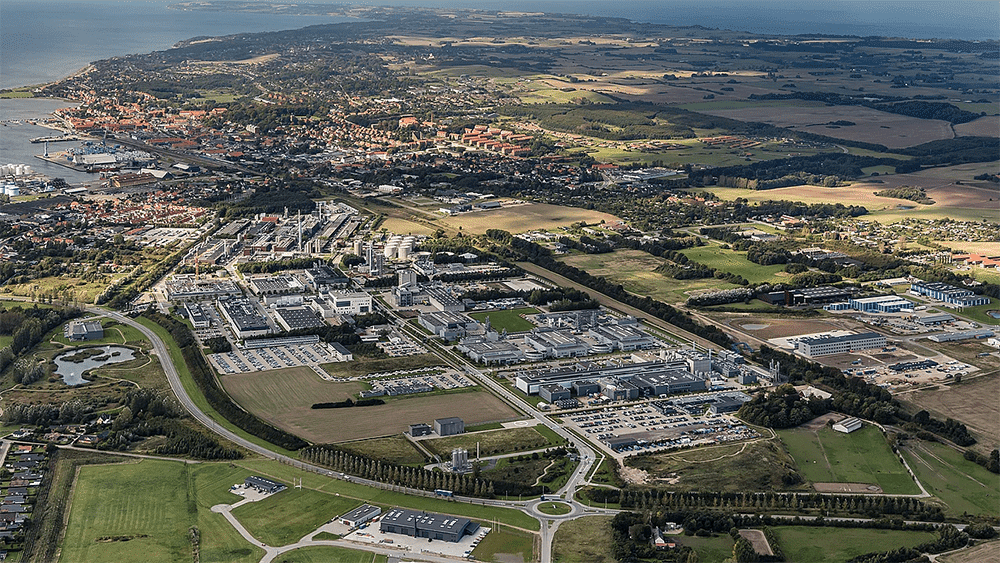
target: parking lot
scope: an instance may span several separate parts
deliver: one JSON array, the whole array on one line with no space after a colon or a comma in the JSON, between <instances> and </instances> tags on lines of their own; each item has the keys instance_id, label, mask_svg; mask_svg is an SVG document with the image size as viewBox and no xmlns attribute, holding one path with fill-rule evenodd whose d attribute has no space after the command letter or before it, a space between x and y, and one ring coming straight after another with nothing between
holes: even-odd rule
<instances>
[{"instance_id":1,"label":"parking lot","mask_svg":"<svg viewBox=\"0 0 1000 563\"><path fill-rule=\"evenodd\" d=\"M402 554L409 553L427 553L459 558L468 557L492 528L480 527L476 534L464 536L459 542L452 542L440 540L430 540L426 538L417 538L401 534L380 532L378 523L374 522L365 528L354 531L344 537L344 539L357 542L399 548Z\"/></svg>"},{"instance_id":2,"label":"parking lot","mask_svg":"<svg viewBox=\"0 0 1000 563\"><path fill-rule=\"evenodd\" d=\"M326 363L346 361L347 360L326 343L320 342L308 344L276 346L264 348L239 350L235 349L230 352L212 354L208 356L210 362L220 373L227 374L256 372L303 366L311 367Z\"/></svg>"},{"instance_id":3,"label":"parking lot","mask_svg":"<svg viewBox=\"0 0 1000 563\"><path fill-rule=\"evenodd\" d=\"M637 405L605 408L578 412L564 419L567 425L575 427L619 457L645 452L662 450L682 446L744 440L758 437L757 432L747 426L741 421L727 414L701 414L701 409L679 409L667 406L662 412L649 403ZM669 401L660 401L663 405Z\"/></svg>"},{"instance_id":4,"label":"parking lot","mask_svg":"<svg viewBox=\"0 0 1000 563\"><path fill-rule=\"evenodd\" d=\"M372 386L372 390L365 392L369 396L375 396L384 395L393 396L429 392L436 389L447 390L474 386L473 382L455 370L436 368L431 370L392 377L370 378L365 378Z\"/></svg>"}]
</instances>

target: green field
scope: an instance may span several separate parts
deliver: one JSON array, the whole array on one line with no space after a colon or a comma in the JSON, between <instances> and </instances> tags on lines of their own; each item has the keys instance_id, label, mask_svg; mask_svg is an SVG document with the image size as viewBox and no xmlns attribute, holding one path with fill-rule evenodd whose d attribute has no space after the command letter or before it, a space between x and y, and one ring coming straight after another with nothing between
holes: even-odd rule
<instances>
[{"instance_id":1,"label":"green field","mask_svg":"<svg viewBox=\"0 0 1000 563\"><path fill-rule=\"evenodd\" d=\"M71 510L62 547L62 561L118 561L171 562L191 559L192 546L188 539L189 529L197 526L201 536L200 552L202 561L259 561L262 550L248 544L222 516L209 511L210 506L223 502L233 502L239 498L228 492L228 487L249 474L244 469L238 478L229 471L221 480L217 468L229 469L225 464L191 465L177 462L145 460L137 463L81 467L71 502Z\"/></svg>"},{"instance_id":2,"label":"green field","mask_svg":"<svg viewBox=\"0 0 1000 563\"><path fill-rule=\"evenodd\" d=\"M704 562L721 562L732 556L734 541L728 534L722 534L712 537L686 536L677 536L676 540L679 545L690 547L698 554L699 561Z\"/></svg>"},{"instance_id":3,"label":"green field","mask_svg":"<svg viewBox=\"0 0 1000 563\"><path fill-rule=\"evenodd\" d=\"M537 309L528 307L516 309L500 310L486 312L470 313L469 316L480 322L485 322L486 317L489 317L492 328L497 331L519 332L530 330L536 326L529 321L521 317L521 315L530 315L540 313Z\"/></svg>"},{"instance_id":4,"label":"green field","mask_svg":"<svg viewBox=\"0 0 1000 563\"><path fill-rule=\"evenodd\" d=\"M386 555L375 554L363 551L353 550L335 546L309 546L286 552L280 555L276 560L282 563L385 563L387 559Z\"/></svg>"},{"instance_id":5,"label":"green field","mask_svg":"<svg viewBox=\"0 0 1000 563\"><path fill-rule=\"evenodd\" d=\"M568 521L561 524L554 536L552 547L552 563L611 563L615 561L611 552L611 517L603 516L591 516Z\"/></svg>"},{"instance_id":6,"label":"green field","mask_svg":"<svg viewBox=\"0 0 1000 563\"><path fill-rule=\"evenodd\" d=\"M965 459L959 452L943 444L913 440L909 440L905 448L901 448L902 453L919 480L929 492L947 504L947 513L952 515L969 514L986 514L995 517L1000 514L1000 476L989 472L984 468Z\"/></svg>"},{"instance_id":7,"label":"green field","mask_svg":"<svg viewBox=\"0 0 1000 563\"><path fill-rule=\"evenodd\" d=\"M272 546L288 545L297 541L330 520L351 510L361 504L356 500L307 489L291 488L257 502L248 503L234 509L232 513L247 529L256 538L262 542Z\"/></svg>"},{"instance_id":8,"label":"green field","mask_svg":"<svg viewBox=\"0 0 1000 563\"><path fill-rule=\"evenodd\" d=\"M863 428L849 434L842 434L825 426L817 431L801 428L778 431L790 454L794 458L803 477L813 483L857 483L878 484L886 494L919 494L920 490L909 476L878 428L867 423Z\"/></svg>"},{"instance_id":9,"label":"green field","mask_svg":"<svg viewBox=\"0 0 1000 563\"><path fill-rule=\"evenodd\" d=\"M485 456L536 450L560 444L561 441L554 441L538 432L534 426L526 428L514 428L468 434L425 440L420 442L431 451L446 458L454 448L465 448L470 452L470 457L475 455L478 443L480 454Z\"/></svg>"},{"instance_id":10,"label":"green field","mask_svg":"<svg viewBox=\"0 0 1000 563\"><path fill-rule=\"evenodd\" d=\"M570 513L572 511L572 507L566 503L558 502L547 502L542 504L538 505L538 510L543 513L551 515L561 515Z\"/></svg>"},{"instance_id":11,"label":"green field","mask_svg":"<svg viewBox=\"0 0 1000 563\"><path fill-rule=\"evenodd\" d=\"M1000 321L987 315L987 311L1000 309L1000 301L994 298L990 298L990 304L973 307L966 307L960 310L949 310L957 316L962 317L984 324L991 325L997 324Z\"/></svg>"},{"instance_id":12,"label":"green field","mask_svg":"<svg viewBox=\"0 0 1000 563\"><path fill-rule=\"evenodd\" d=\"M912 547L937 537L934 532L838 528L834 530L818 527L777 526L772 528L787 561L817 563L840 563L862 554L874 551L886 551L902 547Z\"/></svg>"},{"instance_id":13,"label":"green field","mask_svg":"<svg viewBox=\"0 0 1000 563\"><path fill-rule=\"evenodd\" d=\"M500 530L493 529L479 544L473 551L472 555L479 561L495 561L499 563L506 563L519 560L526 562L535 561L534 554L535 535L518 530L501 528Z\"/></svg>"},{"instance_id":14,"label":"green field","mask_svg":"<svg viewBox=\"0 0 1000 563\"><path fill-rule=\"evenodd\" d=\"M337 446L342 449L357 454L398 464L409 465L422 465L425 461L424 456L405 436L396 435L388 437L342 443Z\"/></svg>"},{"instance_id":15,"label":"green field","mask_svg":"<svg viewBox=\"0 0 1000 563\"><path fill-rule=\"evenodd\" d=\"M615 283L620 284L628 291L637 295L646 296L668 303L683 302L693 293L737 288L741 286L715 279L678 280L656 271L657 268L668 263L665 259L637 250L617 250L611 253L599 254L567 254L560 258L563 262L596 276L602 276Z\"/></svg>"},{"instance_id":16,"label":"green field","mask_svg":"<svg viewBox=\"0 0 1000 563\"><path fill-rule=\"evenodd\" d=\"M775 440L702 448L674 452L643 454L626 458L626 465L647 471L654 478L666 479L673 475L676 481L671 481L671 490L684 491L709 491L729 492L801 489L801 486L790 486L785 483L785 477L795 473L795 463Z\"/></svg>"},{"instance_id":17,"label":"green field","mask_svg":"<svg viewBox=\"0 0 1000 563\"><path fill-rule=\"evenodd\" d=\"M749 261L746 257L746 252L739 252L722 248L716 244L689 248L680 252L694 261L714 269L742 276L751 283L772 282L781 281L781 278L791 277L783 272L785 266L781 264L763 266Z\"/></svg>"}]
</instances>

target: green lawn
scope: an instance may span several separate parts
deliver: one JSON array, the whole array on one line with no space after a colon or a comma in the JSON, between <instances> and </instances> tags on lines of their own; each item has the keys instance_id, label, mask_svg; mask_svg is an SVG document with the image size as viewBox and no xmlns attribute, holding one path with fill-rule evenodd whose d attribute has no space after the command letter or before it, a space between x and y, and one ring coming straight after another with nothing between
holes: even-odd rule
<instances>
[{"instance_id":1,"label":"green lawn","mask_svg":"<svg viewBox=\"0 0 1000 563\"><path fill-rule=\"evenodd\" d=\"M698 554L699 561L704 562L720 562L732 557L734 541L728 534L720 534L719 536L713 537L685 536L686 535L673 536L679 545L690 547ZM788 559L788 561L799 561L801 560Z\"/></svg>"},{"instance_id":2,"label":"green lawn","mask_svg":"<svg viewBox=\"0 0 1000 563\"><path fill-rule=\"evenodd\" d=\"M567 514L573 510L568 504L560 502L547 502L538 506L538 510L545 514L554 515L560 515Z\"/></svg>"},{"instance_id":3,"label":"green lawn","mask_svg":"<svg viewBox=\"0 0 1000 563\"><path fill-rule=\"evenodd\" d=\"M234 502L239 498L228 492L228 487L236 482L233 475L220 481L211 479L214 468L227 466L220 464L191 465L179 462L145 460L133 464L81 467L71 501L71 510L62 547L62 559L68 561L141 561L145 563L190 560L192 547L188 539L189 529L197 526L201 535L201 557L203 561L258 561L263 551L248 544L221 515L211 513L208 508L217 501ZM208 481L200 479L200 473L210 467ZM245 469L240 476L247 476Z\"/></svg>"},{"instance_id":4,"label":"green lawn","mask_svg":"<svg viewBox=\"0 0 1000 563\"><path fill-rule=\"evenodd\" d=\"M996 517L1000 512L1000 476L989 472L984 468L965 459L961 454L945 444L912 440L902 450L904 457L928 492L940 499L948 505L947 514L958 515L963 513L976 514L986 514Z\"/></svg>"},{"instance_id":5,"label":"green lawn","mask_svg":"<svg viewBox=\"0 0 1000 563\"><path fill-rule=\"evenodd\" d=\"M539 313L538 309L530 308L524 308L472 313L468 315L477 321L484 322L488 316L491 324L494 330L501 331L506 329L509 332L518 332L530 330L536 326L532 323L519 315L530 315Z\"/></svg>"},{"instance_id":6,"label":"green lawn","mask_svg":"<svg viewBox=\"0 0 1000 563\"><path fill-rule=\"evenodd\" d=\"M779 435L797 464L800 472L806 480L815 483L821 482L842 483L867 483L879 485L885 494L919 494L919 489L909 476L879 429L867 423L863 428L849 434L838 433L826 426L815 432L803 429L779 430Z\"/></svg>"},{"instance_id":7,"label":"green lawn","mask_svg":"<svg viewBox=\"0 0 1000 563\"><path fill-rule=\"evenodd\" d=\"M902 547L911 547L937 537L933 532L839 528L834 530L818 527L805 527L780 526L772 528L787 561L797 561L813 563L841 563L856 556L874 551L886 551Z\"/></svg>"},{"instance_id":8,"label":"green lawn","mask_svg":"<svg viewBox=\"0 0 1000 563\"><path fill-rule=\"evenodd\" d=\"M526 562L534 561L534 553L535 535L526 532L502 527L500 530L492 529L473 551L473 556L480 561L494 561L505 563L519 558Z\"/></svg>"},{"instance_id":9,"label":"green lawn","mask_svg":"<svg viewBox=\"0 0 1000 563\"><path fill-rule=\"evenodd\" d=\"M787 274L782 276L776 274L782 273L785 265L781 264L763 266L749 261L746 257L746 253L722 248L716 244L689 248L681 251L687 258L704 265L722 271L742 276L751 283L769 282L780 281L781 277L788 278Z\"/></svg>"},{"instance_id":10,"label":"green lawn","mask_svg":"<svg viewBox=\"0 0 1000 563\"><path fill-rule=\"evenodd\" d=\"M961 310L948 310L957 316L964 317L980 323L992 325L1000 323L1000 320L994 318L987 315L987 311L1000 309L1000 300L994 298L990 298L990 304L973 307L967 307Z\"/></svg>"},{"instance_id":11,"label":"green lawn","mask_svg":"<svg viewBox=\"0 0 1000 563\"><path fill-rule=\"evenodd\" d=\"M281 546L293 543L335 517L344 514L361 504L356 500L308 489L290 488L258 502L248 503L234 509L232 513L251 533L254 537L271 546Z\"/></svg>"},{"instance_id":12,"label":"green lawn","mask_svg":"<svg viewBox=\"0 0 1000 563\"><path fill-rule=\"evenodd\" d=\"M284 563L385 563L387 559L386 555L375 554L364 551L347 549L335 546L310 546L293 550L282 554L275 560Z\"/></svg>"}]
</instances>

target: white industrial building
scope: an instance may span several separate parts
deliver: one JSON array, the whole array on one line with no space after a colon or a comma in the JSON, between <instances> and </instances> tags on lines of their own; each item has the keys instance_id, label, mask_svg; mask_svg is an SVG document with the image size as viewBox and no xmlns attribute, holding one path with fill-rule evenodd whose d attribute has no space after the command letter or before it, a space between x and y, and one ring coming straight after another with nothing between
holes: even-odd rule
<instances>
[{"instance_id":1,"label":"white industrial building","mask_svg":"<svg viewBox=\"0 0 1000 563\"><path fill-rule=\"evenodd\" d=\"M886 347L887 341L886 336L873 332L866 333L835 336L806 337L799 340L797 344L797 351L806 357L811 358L820 356L847 353L853 351Z\"/></svg>"}]
</instances>

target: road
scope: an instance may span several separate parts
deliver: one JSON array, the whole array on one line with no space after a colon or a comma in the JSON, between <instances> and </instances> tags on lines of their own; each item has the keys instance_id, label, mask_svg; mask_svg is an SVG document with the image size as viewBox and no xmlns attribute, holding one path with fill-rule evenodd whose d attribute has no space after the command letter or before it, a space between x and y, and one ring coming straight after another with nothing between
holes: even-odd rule
<instances>
[{"instance_id":1,"label":"road","mask_svg":"<svg viewBox=\"0 0 1000 563\"><path fill-rule=\"evenodd\" d=\"M541 521L541 563L551 563L552 537L559 522L585 515L616 514L615 510L597 509L586 507L573 500L577 488L586 483L586 477L596 458L596 452L575 436L547 418L541 412L526 406L511 392L485 374L466 364L464 368L469 375L513 404L518 405L531 416L561 436L573 442L580 453L581 461L565 485L556 494L563 497L574 508L571 513L561 516L546 515L534 509L540 501L505 501L456 496L451 499L459 502L502 507L521 510ZM244 438L224 427L197 406L184 388L177 370L171 359L166 345L155 332L131 318L112 311L91 307L86 310L94 314L106 316L140 331L152 344L153 352L159 359L172 391L185 410L200 423L218 435L244 448L267 458L279 461L303 470L368 486L396 491L411 495L433 497L431 492L386 484L367 479L342 474L283 455ZM306 545L338 545L358 549L359 545L339 540L334 542L314 542ZM294 548L285 545L288 549L272 548L262 561L266 563L281 553ZM398 554L398 551L382 549L379 553ZM419 558L434 561L446 559L425 557L422 553ZM456 363L451 359L445 358L450 363ZM407 554L408 558L418 554Z\"/></svg>"}]
</instances>

